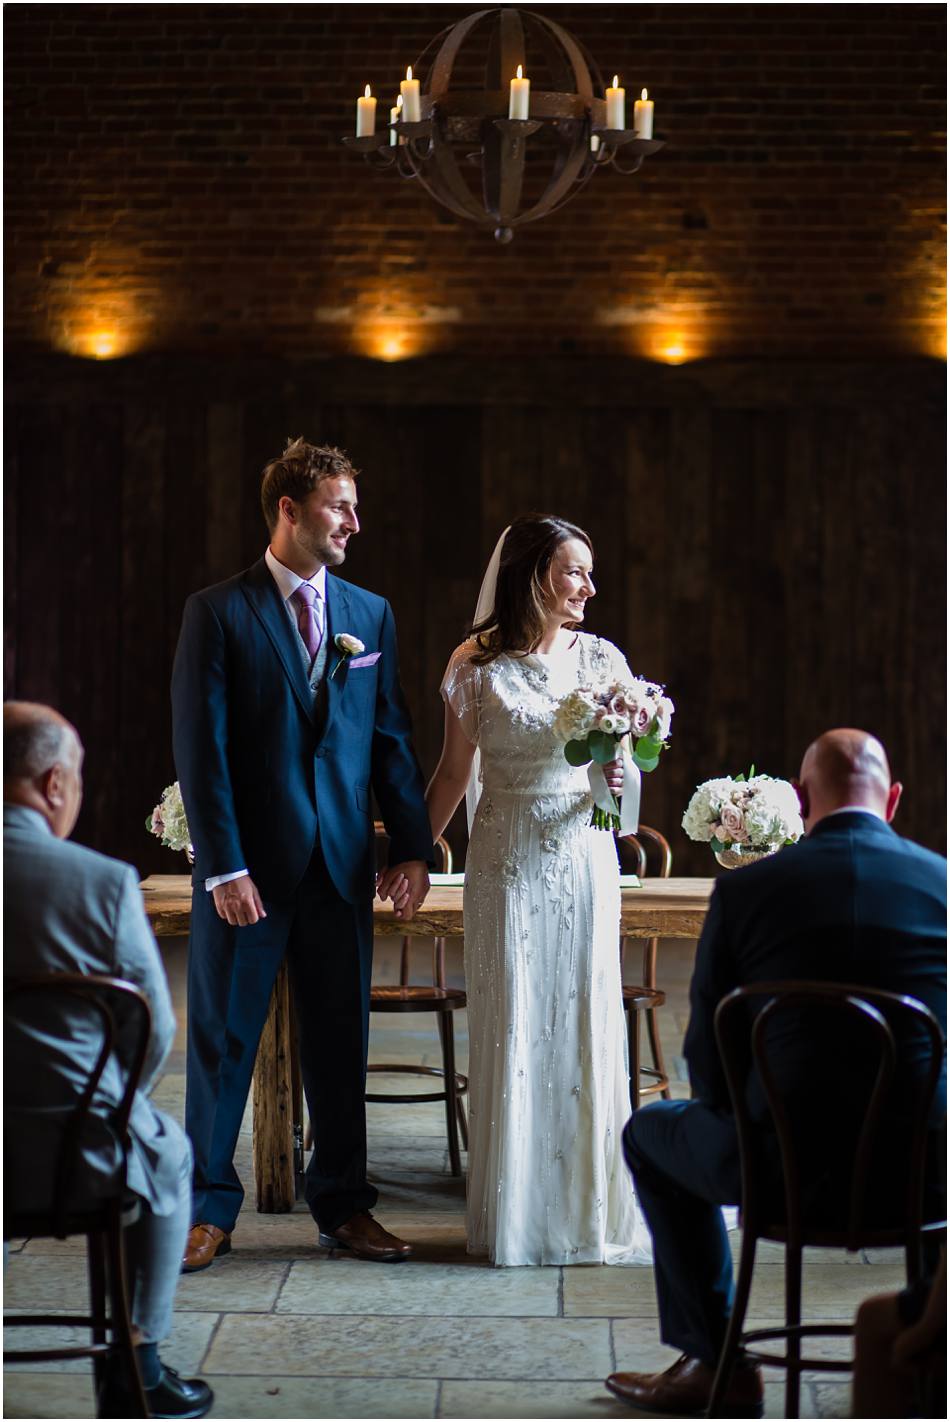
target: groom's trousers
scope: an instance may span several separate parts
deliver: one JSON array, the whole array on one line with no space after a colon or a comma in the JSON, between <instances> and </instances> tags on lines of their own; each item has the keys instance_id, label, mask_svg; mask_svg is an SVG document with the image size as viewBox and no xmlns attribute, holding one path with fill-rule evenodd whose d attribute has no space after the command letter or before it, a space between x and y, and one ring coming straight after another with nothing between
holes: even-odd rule
<instances>
[{"instance_id":1,"label":"groom's trousers","mask_svg":"<svg viewBox=\"0 0 950 1422\"><path fill-rule=\"evenodd\" d=\"M373 935L371 895L355 904L346 903L332 884L319 846L296 893L289 900L262 899L267 916L255 925L233 928L217 915L212 896L199 882L194 888L188 972L188 1026L186 1124L195 1156L194 1220L232 1231L245 1195L233 1162L259 1044L278 968L287 955L298 1027L302 1081L313 1128L314 1148L306 1173L306 1201L321 1231L331 1232L357 1212L373 1207L378 1193L366 1180L365 1083Z\"/></svg>"},{"instance_id":2,"label":"groom's trousers","mask_svg":"<svg viewBox=\"0 0 950 1422\"><path fill-rule=\"evenodd\" d=\"M639 1109L628 1122L623 1136L624 1152L653 1239L654 1267L662 1341L715 1368L726 1331L734 1294L731 1252L720 1206L739 1203L741 1190L737 1134L733 1119L698 1101L662 1101Z\"/></svg>"}]
</instances>

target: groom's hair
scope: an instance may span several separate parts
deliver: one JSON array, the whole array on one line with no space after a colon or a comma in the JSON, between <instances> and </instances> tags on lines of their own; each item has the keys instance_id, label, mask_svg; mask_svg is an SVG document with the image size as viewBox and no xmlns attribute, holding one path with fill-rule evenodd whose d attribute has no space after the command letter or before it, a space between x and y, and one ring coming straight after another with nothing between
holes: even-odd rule
<instances>
[{"instance_id":1,"label":"groom's hair","mask_svg":"<svg viewBox=\"0 0 950 1422\"><path fill-rule=\"evenodd\" d=\"M262 510L269 530L273 532L277 525L279 500L285 496L302 501L327 478L344 477L354 480L358 477L358 472L344 452L336 447L312 445L299 436L288 443L281 456L270 461L263 470L261 493Z\"/></svg>"}]
</instances>

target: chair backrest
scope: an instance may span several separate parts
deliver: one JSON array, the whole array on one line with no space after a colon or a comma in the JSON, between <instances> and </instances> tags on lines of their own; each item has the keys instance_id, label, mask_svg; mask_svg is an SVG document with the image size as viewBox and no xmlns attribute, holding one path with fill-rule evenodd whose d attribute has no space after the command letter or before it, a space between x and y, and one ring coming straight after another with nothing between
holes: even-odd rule
<instances>
[{"instance_id":1,"label":"chair backrest","mask_svg":"<svg viewBox=\"0 0 950 1422\"><path fill-rule=\"evenodd\" d=\"M642 823L634 834L616 836L618 851L622 869L636 873L642 878L649 877L669 878L672 870L672 853L669 843L660 832Z\"/></svg>"},{"instance_id":2,"label":"chair backrest","mask_svg":"<svg viewBox=\"0 0 950 1422\"><path fill-rule=\"evenodd\" d=\"M810 1132L816 1142L830 1138L821 1129L823 1119L844 1140L855 1140L849 1180L840 1198L848 1200L846 1220L835 1222L847 1249L857 1249L873 1223L868 1212L881 1206L869 1203L869 1185L874 1184L872 1162L881 1159L888 1108L892 1107L901 1057L914 1035L925 1044L916 1085L901 1096L901 1113L906 1126L898 1151L903 1158L893 1162L904 1179L904 1207L895 1211L910 1249L922 1226L928 1118L941 1072L945 1042L940 1024L927 1007L911 997L858 985L789 980L751 984L734 990L719 1003L715 1016L715 1031L737 1124L742 1172L742 1206L747 1225L765 1224L764 1212L774 1204L765 1198L761 1173L762 1124L754 1121L749 1107L748 1080L750 1061L758 1072L781 1157L785 1231L793 1248L807 1241L808 1222L803 1214L801 1140L789 1109L788 1093L776 1070L775 1031L783 1014L795 1014L794 1031L801 1031L802 1018L823 1016L822 1030L840 1032L853 1044L862 1041L861 1058L851 1061L856 1079L870 1084L859 1122L842 1117L840 1097L831 1072L824 1089L809 1096ZM804 1038L817 1051L820 1034ZM750 1034L750 1013L755 1012Z\"/></svg>"},{"instance_id":3,"label":"chair backrest","mask_svg":"<svg viewBox=\"0 0 950 1422\"><path fill-rule=\"evenodd\" d=\"M48 1010L67 1007L75 1011L77 1002L88 1015L90 1025L101 1033L101 1044L87 1068L77 1061L53 1170L52 1216L54 1233L65 1234L65 1223L79 1176L80 1155L90 1117L105 1115L127 1159L129 1118L144 1066L151 1030L151 1012L147 998L134 984L112 976L71 973L55 973L8 981L4 985L4 1008L8 1034L17 1025L30 1026L30 1003L43 1009L43 1030L48 1030ZM125 1084L120 1098L105 1111L96 1095L105 1071L121 1040ZM7 1100L16 1100L15 1084L6 1082Z\"/></svg>"}]
</instances>

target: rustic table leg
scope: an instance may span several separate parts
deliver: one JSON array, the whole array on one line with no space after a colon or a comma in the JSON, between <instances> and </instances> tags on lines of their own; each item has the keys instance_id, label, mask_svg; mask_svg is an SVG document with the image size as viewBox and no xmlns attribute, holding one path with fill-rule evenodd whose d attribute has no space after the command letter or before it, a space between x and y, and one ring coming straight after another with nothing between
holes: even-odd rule
<instances>
[{"instance_id":1,"label":"rustic table leg","mask_svg":"<svg viewBox=\"0 0 950 1422\"><path fill-rule=\"evenodd\" d=\"M266 1213L280 1213L292 1211L295 1201L294 1140L293 1132L294 1114L293 1073L291 1055L292 1025L289 979L286 961L280 968L274 987L268 1016L259 1045L253 1085L253 1139L257 1210Z\"/></svg>"}]
</instances>

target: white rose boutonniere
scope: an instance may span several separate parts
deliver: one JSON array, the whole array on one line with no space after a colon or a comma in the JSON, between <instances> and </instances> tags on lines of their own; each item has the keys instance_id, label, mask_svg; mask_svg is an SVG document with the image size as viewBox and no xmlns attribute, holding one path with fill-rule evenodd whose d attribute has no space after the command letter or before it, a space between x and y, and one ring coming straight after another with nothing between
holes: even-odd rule
<instances>
[{"instance_id":1,"label":"white rose boutonniere","mask_svg":"<svg viewBox=\"0 0 950 1422\"><path fill-rule=\"evenodd\" d=\"M331 680L339 669L349 658L361 654L365 649L365 645L359 638L347 633L339 633L334 636L334 644L340 655L330 674Z\"/></svg>"}]
</instances>

